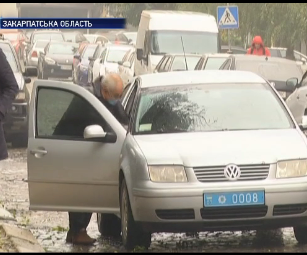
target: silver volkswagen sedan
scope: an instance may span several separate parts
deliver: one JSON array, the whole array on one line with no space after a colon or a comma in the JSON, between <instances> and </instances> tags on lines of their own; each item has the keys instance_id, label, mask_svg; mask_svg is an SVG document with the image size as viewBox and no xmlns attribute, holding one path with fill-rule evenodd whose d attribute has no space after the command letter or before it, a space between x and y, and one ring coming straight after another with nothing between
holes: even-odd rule
<instances>
[{"instance_id":1,"label":"silver volkswagen sedan","mask_svg":"<svg viewBox=\"0 0 307 255\"><path fill-rule=\"evenodd\" d=\"M120 124L95 96L81 87L62 82L38 80L34 84L29 122L28 165L28 181L31 210L97 212L99 229L103 235L122 235L123 244L128 249L138 246L150 247L152 232L178 232L226 230L249 230L267 228L294 227L297 240L302 243L307 243L307 140L282 99L271 85L259 76L250 72L236 71L185 71L145 75L138 77L124 89L122 103L131 120L127 129Z\"/></svg>"}]
</instances>

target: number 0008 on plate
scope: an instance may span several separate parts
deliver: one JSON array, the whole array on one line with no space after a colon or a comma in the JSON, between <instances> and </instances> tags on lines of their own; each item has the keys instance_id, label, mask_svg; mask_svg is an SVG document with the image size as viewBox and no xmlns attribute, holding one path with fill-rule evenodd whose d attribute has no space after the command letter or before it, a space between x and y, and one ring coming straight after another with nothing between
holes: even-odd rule
<instances>
[{"instance_id":1,"label":"number 0008 on plate","mask_svg":"<svg viewBox=\"0 0 307 255\"><path fill-rule=\"evenodd\" d=\"M245 206L260 205L264 205L265 203L265 191L261 190L263 191L254 191L238 192L234 192L212 193L205 193L204 196L204 207L217 207L238 206Z\"/></svg>"}]
</instances>

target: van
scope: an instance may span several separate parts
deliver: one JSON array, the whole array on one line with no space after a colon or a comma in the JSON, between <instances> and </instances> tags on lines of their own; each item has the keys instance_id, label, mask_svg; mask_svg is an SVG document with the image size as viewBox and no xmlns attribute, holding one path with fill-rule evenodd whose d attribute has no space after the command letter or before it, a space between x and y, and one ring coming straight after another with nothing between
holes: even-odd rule
<instances>
[{"instance_id":1,"label":"van","mask_svg":"<svg viewBox=\"0 0 307 255\"><path fill-rule=\"evenodd\" d=\"M164 54L173 54L180 53L195 54L216 53L220 52L220 41L218 28L216 20L214 16L207 14L191 12L150 10L142 12L137 35L136 50L137 58L135 62L135 75L139 75L149 73L153 73L156 66L162 58Z\"/></svg>"}]
</instances>

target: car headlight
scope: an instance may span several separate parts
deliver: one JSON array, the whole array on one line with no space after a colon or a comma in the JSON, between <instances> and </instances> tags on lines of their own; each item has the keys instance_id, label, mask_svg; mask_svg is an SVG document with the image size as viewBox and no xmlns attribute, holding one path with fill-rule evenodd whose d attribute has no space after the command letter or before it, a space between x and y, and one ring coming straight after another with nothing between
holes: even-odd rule
<instances>
[{"instance_id":1,"label":"car headlight","mask_svg":"<svg viewBox=\"0 0 307 255\"><path fill-rule=\"evenodd\" d=\"M298 160L282 161L278 162L277 165L276 177L277 179L286 178L303 177L307 176L307 161L306 159L304 160Z\"/></svg>"},{"instance_id":2,"label":"car headlight","mask_svg":"<svg viewBox=\"0 0 307 255\"><path fill-rule=\"evenodd\" d=\"M45 58L45 62L48 64L53 65L56 63L55 60L54 60L50 58Z\"/></svg>"},{"instance_id":3,"label":"car headlight","mask_svg":"<svg viewBox=\"0 0 307 255\"><path fill-rule=\"evenodd\" d=\"M155 182L174 183L183 182L187 182L187 178L185 170L183 166L149 166L148 168L151 181Z\"/></svg>"}]
</instances>

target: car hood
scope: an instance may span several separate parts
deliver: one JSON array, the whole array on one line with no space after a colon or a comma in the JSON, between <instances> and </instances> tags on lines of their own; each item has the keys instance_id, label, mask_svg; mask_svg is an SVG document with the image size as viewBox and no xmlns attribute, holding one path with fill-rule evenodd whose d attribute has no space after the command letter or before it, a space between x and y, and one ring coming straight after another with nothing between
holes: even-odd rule
<instances>
[{"instance_id":1,"label":"car hood","mask_svg":"<svg viewBox=\"0 0 307 255\"><path fill-rule=\"evenodd\" d=\"M47 54L46 57L50 58L57 62L59 64L72 64L73 62L73 57L72 55L56 54Z\"/></svg>"},{"instance_id":2,"label":"car hood","mask_svg":"<svg viewBox=\"0 0 307 255\"><path fill-rule=\"evenodd\" d=\"M23 90L25 83L22 73L14 73L15 78L19 87L19 90Z\"/></svg>"},{"instance_id":3,"label":"car hood","mask_svg":"<svg viewBox=\"0 0 307 255\"><path fill-rule=\"evenodd\" d=\"M244 131L233 131L211 132L147 135L136 135L134 137L145 157L148 164L177 164L189 167L216 166L226 165L231 163L243 165L248 164L268 164L275 163L279 160L303 158L307 158L307 146L306 139L301 132L293 128L285 130L266 130Z\"/></svg>"}]
</instances>

